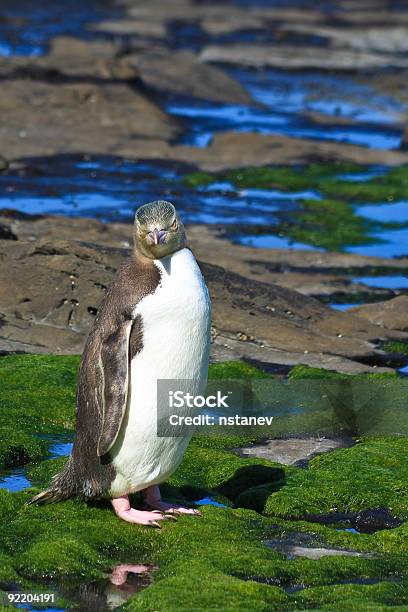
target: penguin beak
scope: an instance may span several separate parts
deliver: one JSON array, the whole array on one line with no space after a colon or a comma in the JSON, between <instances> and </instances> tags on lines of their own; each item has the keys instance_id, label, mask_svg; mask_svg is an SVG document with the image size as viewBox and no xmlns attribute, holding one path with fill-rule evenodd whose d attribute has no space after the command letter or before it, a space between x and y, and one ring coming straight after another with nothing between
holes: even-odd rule
<instances>
[{"instance_id":1,"label":"penguin beak","mask_svg":"<svg viewBox=\"0 0 408 612\"><path fill-rule=\"evenodd\" d=\"M165 236L167 232L164 230L159 230L156 227L151 233L150 231L149 235L152 239L154 244L157 245L162 244L164 241Z\"/></svg>"}]
</instances>

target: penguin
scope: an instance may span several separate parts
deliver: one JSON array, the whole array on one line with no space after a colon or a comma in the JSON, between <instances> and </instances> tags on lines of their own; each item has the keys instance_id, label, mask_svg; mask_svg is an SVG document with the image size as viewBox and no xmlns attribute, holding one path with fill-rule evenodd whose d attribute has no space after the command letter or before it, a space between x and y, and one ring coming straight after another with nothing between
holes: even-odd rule
<instances>
[{"instance_id":1,"label":"penguin","mask_svg":"<svg viewBox=\"0 0 408 612\"><path fill-rule=\"evenodd\" d=\"M191 437L191 433L175 436L161 437L157 436L157 381L163 379L182 380L192 394L204 393L207 381L210 341L211 303L207 287L192 251L188 248L185 230L173 204L166 201L155 201L137 208L134 224L134 246L132 254L120 267L100 306L81 358L77 390L76 435L71 454L62 472L54 477L49 488L35 496L29 503L50 503L75 497L85 500L109 497L117 517L131 523L160 527L160 521L178 514L200 514L197 510L165 502L161 497L159 486L174 472L180 463ZM142 491L147 509L131 508L129 494Z\"/></svg>"}]
</instances>

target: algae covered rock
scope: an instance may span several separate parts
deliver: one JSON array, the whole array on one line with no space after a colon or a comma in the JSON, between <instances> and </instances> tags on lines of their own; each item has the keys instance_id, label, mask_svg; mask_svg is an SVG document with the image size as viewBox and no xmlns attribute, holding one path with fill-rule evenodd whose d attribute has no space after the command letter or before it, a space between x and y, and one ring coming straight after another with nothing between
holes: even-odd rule
<instances>
[{"instance_id":1,"label":"algae covered rock","mask_svg":"<svg viewBox=\"0 0 408 612\"><path fill-rule=\"evenodd\" d=\"M281 611L307 608L330 609L339 605L357 610L364 600L374 610L397 604L404 605L408 600L407 564L408 558L408 475L406 465L407 441L405 437L366 438L351 448L337 450L313 459L307 469L276 464L265 459L239 457L233 449L258 442L255 437L231 436L194 437L181 465L163 489L166 496L193 502L203 498L202 518L182 517L176 522L165 522L161 530L148 530L117 520L108 501L86 504L76 500L45 506L26 506L25 502L61 468L65 458L41 461L27 471L34 487L17 494L0 490L0 579L4 585L14 581L26 590L55 590L65 598L61 606L72 607L76 601L73 589L64 592L64 580L95 584L106 579L115 567L122 563L146 564L153 569L151 579L123 605L124 610L169 610L192 609ZM74 425L74 395L78 360L70 357L23 357L5 359L2 365L6 383L0 393L2 409L11 411L15 394L15 431L34 438L38 432L71 432ZM370 508L381 508L402 519L370 534L314 522L310 515L353 510L364 518ZM308 545L326 549L354 551L352 555L326 556L313 560L304 556L290 558L267 543L283 540L295 532ZM269 376L246 364L217 364L210 374L216 378L222 375L239 378ZM210 500L222 493L226 506L212 506ZM298 369L292 376L323 375L319 372ZM141 503L140 497L135 495L134 503ZM54 409L55 397L60 400Z\"/></svg>"}]
</instances>

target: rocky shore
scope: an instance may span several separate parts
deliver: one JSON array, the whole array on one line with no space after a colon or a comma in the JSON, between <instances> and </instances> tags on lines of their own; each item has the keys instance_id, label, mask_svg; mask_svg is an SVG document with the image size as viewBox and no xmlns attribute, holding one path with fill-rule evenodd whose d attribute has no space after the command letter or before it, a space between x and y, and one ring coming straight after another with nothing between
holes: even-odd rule
<instances>
[{"instance_id":1,"label":"rocky shore","mask_svg":"<svg viewBox=\"0 0 408 612\"><path fill-rule=\"evenodd\" d=\"M390 341L408 340L408 321L405 308L407 298L401 297L387 302L386 317L381 318L382 303L357 309L355 314L337 312L310 296L322 292L338 291L342 281L340 275L335 281L329 267L338 269L354 267L390 266L389 260L333 253L329 256L299 251L265 250L233 245L206 226L192 226L188 230L192 247L198 257L209 288L213 304L213 333L212 356L214 360L246 359L269 368L302 364L350 373L387 371L401 362L402 356L384 351L381 345ZM10 214L0 217L0 225L3 238L0 242L2 264L0 274L0 310L1 314L0 349L2 353L23 352L68 354L81 352L105 290L119 264L128 253L131 246L131 225L115 223L107 225L92 219L32 216ZM402 259L397 265L407 266Z\"/></svg>"}]
</instances>

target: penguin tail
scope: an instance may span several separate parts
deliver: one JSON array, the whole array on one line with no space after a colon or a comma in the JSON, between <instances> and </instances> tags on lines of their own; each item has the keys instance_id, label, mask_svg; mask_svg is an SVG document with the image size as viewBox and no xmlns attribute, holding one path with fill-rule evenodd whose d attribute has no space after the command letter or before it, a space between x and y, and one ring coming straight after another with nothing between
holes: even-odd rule
<instances>
[{"instance_id":1,"label":"penguin tail","mask_svg":"<svg viewBox=\"0 0 408 612\"><path fill-rule=\"evenodd\" d=\"M63 500L67 498L62 492L55 488L49 488L36 495L26 503L26 505L41 504L49 504L58 502Z\"/></svg>"},{"instance_id":2,"label":"penguin tail","mask_svg":"<svg viewBox=\"0 0 408 612\"><path fill-rule=\"evenodd\" d=\"M50 504L66 500L73 497L74 491L72 476L71 471L71 456L67 462L62 472L59 473L54 476L49 487L36 495L26 503L26 505L41 504Z\"/></svg>"}]
</instances>

